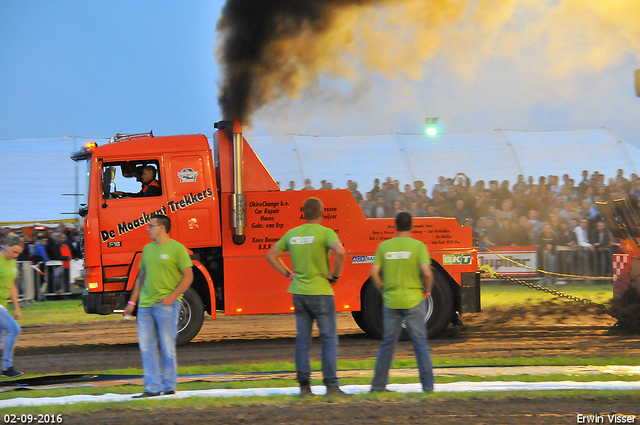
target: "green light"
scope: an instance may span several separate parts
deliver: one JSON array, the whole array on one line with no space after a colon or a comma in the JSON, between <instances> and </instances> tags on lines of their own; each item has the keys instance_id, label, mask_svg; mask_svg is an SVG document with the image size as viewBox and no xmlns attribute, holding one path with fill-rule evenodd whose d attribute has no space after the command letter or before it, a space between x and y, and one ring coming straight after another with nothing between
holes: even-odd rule
<instances>
[{"instance_id":1,"label":"green light","mask_svg":"<svg viewBox=\"0 0 640 425\"><path fill-rule=\"evenodd\" d=\"M438 131L438 126L437 128L438 121L438 117L429 117L431 118L426 118L425 123L426 125L425 132L427 135L432 137L437 135Z\"/></svg>"}]
</instances>

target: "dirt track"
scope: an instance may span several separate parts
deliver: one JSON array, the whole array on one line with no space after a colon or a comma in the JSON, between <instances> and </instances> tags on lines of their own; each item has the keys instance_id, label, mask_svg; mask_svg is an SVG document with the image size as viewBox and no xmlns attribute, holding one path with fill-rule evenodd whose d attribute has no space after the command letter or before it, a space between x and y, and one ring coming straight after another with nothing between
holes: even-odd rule
<instances>
[{"instance_id":1,"label":"dirt track","mask_svg":"<svg viewBox=\"0 0 640 425\"><path fill-rule=\"evenodd\" d=\"M429 342L433 357L503 357L526 356L601 356L636 357L640 351L640 337L636 335L620 335L610 331L614 319L593 309L588 310L578 305L557 306L544 305L533 307L522 307L506 309L493 308L464 317L465 329L452 331L447 335ZM122 320L34 325L25 325L16 349L17 365L31 373L63 373L92 371L110 368L141 367L135 322ZM240 362L261 362L275 360L292 360L295 332L293 317L289 315L267 316L223 316L215 320L207 319L198 337L189 344L178 349L180 365L226 364ZM374 358L379 347L379 341L370 339L358 328L349 313L339 313L340 359ZM400 342L397 356L412 355L411 342ZM319 354L319 344L314 344L314 353Z\"/></svg>"},{"instance_id":2,"label":"dirt track","mask_svg":"<svg viewBox=\"0 0 640 425\"><path fill-rule=\"evenodd\" d=\"M576 423L576 414L621 413L640 415L636 403L610 402L603 400L569 400L550 403L521 400L474 401L439 403L427 401L421 402L304 403L285 406L254 406L238 408L220 408L194 412L174 410L170 412L131 412L125 420L117 414L105 413L92 416L90 423L195 423L202 421L221 423L377 423L389 421L396 423L418 423L432 417L432 423ZM564 306L548 305L502 309L492 308L463 318L466 327L429 342L433 358L474 357L568 356L585 357L637 357L640 352L640 336L619 334L611 331L614 319L593 309L570 304ZM103 369L141 366L135 323L123 320L46 325L25 325L16 350L16 362L18 367L31 373L76 373ZM286 315L270 316L230 316L206 320L202 331L192 343L178 349L179 364L184 366L292 360L295 331L293 317ZM371 340L359 330L349 313L340 313L338 321L341 359L375 358L380 341ZM411 342L401 342L396 356L412 356ZM88 423L86 417L67 417L64 423ZM319 359L319 344L314 343L314 359Z\"/></svg>"},{"instance_id":3,"label":"dirt track","mask_svg":"<svg viewBox=\"0 0 640 425\"><path fill-rule=\"evenodd\" d=\"M637 401L623 402L592 399L584 400L553 400L537 399L533 402L525 399L507 400L441 401L426 399L399 402L389 401L373 402L369 401L318 403L300 403L281 405L252 405L239 407L233 406L198 410L188 409L160 410L149 407L144 410L130 410L126 412L102 412L65 418L64 424L84 424L95 423L117 425L166 424L293 424L316 425L366 424L426 424L447 425L469 424L478 425L511 424L516 425L577 424L577 414L602 416L604 421L599 423L608 424L607 414L638 415ZM634 423L638 423L640 418L636 418Z\"/></svg>"}]
</instances>

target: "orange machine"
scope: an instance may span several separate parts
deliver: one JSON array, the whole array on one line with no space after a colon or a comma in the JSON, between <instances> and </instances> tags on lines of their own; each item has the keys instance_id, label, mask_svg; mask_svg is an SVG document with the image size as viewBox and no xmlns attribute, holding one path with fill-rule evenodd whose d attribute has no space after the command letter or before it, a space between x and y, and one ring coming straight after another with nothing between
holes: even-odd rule
<instances>
[{"instance_id":1,"label":"orange machine","mask_svg":"<svg viewBox=\"0 0 640 425\"><path fill-rule=\"evenodd\" d=\"M293 311L291 296L287 292L289 282L272 269L264 257L268 250L287 230L304 222L302 206L305 199L311 196L322 198L325 208L323 224L335 230L344 244L347 255L342 278L334 288L336 305L338 311L351 311L359 326L373 337L380 337L382 329L381 296L369 280L370 267L377 245L395 234L393 219L367 219L348 190L314 191L280 191L276 183L244 138L237 123L219 122L213 152L205 136L193 135L155 137L151 134L115 136L107 145L87 147L71 156L76 161L87 161L88 196L79 213L84 217L86 291L83 295L84 310L90 314L110 314L124 309L137 275L142 248L149 240L146 229L150 214L160 212L172 217L171 237L181 242L191 251L194 267L194 282L185 295L180 316L178 343L186 343L198 334L207 311L214 318L217 309L229 315L289 313ZM428 300L427 326L431 337L442 332L449 324L458 322L458 313L480 311L480 289L476 250L472 246L471 228L460 227L454 218L414 218L413 236L426 243L433 260L435 280L434 289ZM161 193L145 197L140 189L141 171L145 167L153 171Z\"/></svg>"}]
</instances>

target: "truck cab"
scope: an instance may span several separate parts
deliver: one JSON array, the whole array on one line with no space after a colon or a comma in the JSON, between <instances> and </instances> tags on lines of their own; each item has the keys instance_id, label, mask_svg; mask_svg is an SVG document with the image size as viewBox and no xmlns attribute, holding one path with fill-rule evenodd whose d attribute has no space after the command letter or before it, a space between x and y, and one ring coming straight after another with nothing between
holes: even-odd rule
<instances>
[{"instance_id":1,"label":"truck cab","mask_svg":"<svg viewBox=\"0 0 640 425\"><path fill-rule=\"evenodd\" d=\"M89 146L73 156L75 160L88 160L88 203L84 211L85 243L85 269L86 291L83 295L84 310L90 314L110 314L124 309L139 270L142 249L150 240L146 233L146 227L153 213L162 213L172 218L171 237L183 243L195 258L196 267L205 268L197 258L203 248L210 251L221 246L219 193L213 165L214 160L207 138L202 135L159 137L146 135L119 136L102 146ZM203 279L203 272L198 272L199 281L194 283L194 289L200 290L203 309L215 314L214 290L211 279ZM143 168L154 169L158 190L151 195L143 193L140 172ZM181 312L181 319L193 319Z\"/></svg>"}]
</instances>

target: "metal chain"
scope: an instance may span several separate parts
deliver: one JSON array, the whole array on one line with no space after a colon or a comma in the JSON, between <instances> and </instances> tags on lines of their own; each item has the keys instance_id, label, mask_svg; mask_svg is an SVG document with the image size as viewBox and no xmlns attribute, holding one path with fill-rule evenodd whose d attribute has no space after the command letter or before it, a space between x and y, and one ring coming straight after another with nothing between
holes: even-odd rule
<instances>
[{"instance_id":1,"label":"metal chain","mask_svg":"<svg viewBox=\"0 0 640 425\"><path fill-rule=\"evenodd\" d=\"M609 308L606 304L597 303L588 299L574 296L561 292L557 290L542 286L529 282L524 281L513 277L500 274L493 271L490 266L485 265L479 268L482 270L486 270L492 278L501 279L540 291L581 303L585 306L594 306L605 309Z\"/></svg>"}]
</instances>

